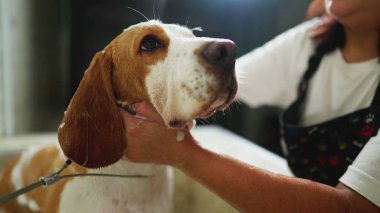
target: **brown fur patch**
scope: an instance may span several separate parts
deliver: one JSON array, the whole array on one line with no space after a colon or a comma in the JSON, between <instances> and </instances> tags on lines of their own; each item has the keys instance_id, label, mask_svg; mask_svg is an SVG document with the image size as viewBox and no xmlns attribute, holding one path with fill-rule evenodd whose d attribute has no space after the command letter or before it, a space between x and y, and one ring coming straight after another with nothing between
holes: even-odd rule
<instances>
[{"instance_id":1,"label":"brown fur patch","mask_svg":"<svg viewBox=\"0 0 380 213\"><path fill-rule=\"evenodd\" d=\"M96 54L71 101L68 109L62 121L65 125L58 130L59 141L66 156L78 163L89 168L97 168L107 166L116 162L122 157L126 144L126 138L124 133L122 120L116 104L117 100L121 100L125 102L131 103L139 101L150 101L145 84L145 78L148 73L148 65L154 64L166 57L169 43L169 39L162 28L158 26L133 27L127 30L117 37L107 46L105 50ZM153 51L146 52L140 50L140 44L144 37L149 35L157 37L162 42L162 46Z\"/></svg>"},{"instance_id":2,"label":"brown fur patch","mask_svg":"<svg viewBox=\"0 0 380 213\"><path fill-rule=\"evenodd\" d=\"M53 145L48 145L35 153L30 160L22 168L23 185L25 186L38 181L40 177L44 176L57 171L63 166L65 159L61 158L57 146ZM46 212L53 213L58 212L61 197L60 196L66 184L73 179L63 179L52 185L46 188L40 187L25 194L28 200L32 200L36 202L42 212ZM3 178L0 182L0 195L14 191L15 189L11 181L11 174L16 164L19 163L20 156L11 161L10 163L3 173ZM4 206L0 207L10 212L33 212L26 206L20 206L16 199L7 202ZM78 165L78 164L73 163L60 174L62 175L76 173L86 173L87 169Z\"/></svg>"},{"instance_id":3,"label":"brown fur patch","mask_svg":"<svg viewBox=\"0 0 380 213\"><path fill-rule=\"evenodd\" d=\"M148 66L157 63L157 62L166 58L170 41L169 38L162 28L158 26L146 26L142 27L137 27L127 30L116 38L110 43L109 48L112 48L113 61L114 65L113 70L113 85L116 96L118 100L128 101L128 103L132 103L140 101L150 101L147 92L145 81L146 76L148 73ZM144 37L149 35L153 35L161 41L163 46L151 52L144 52L140 50L141 43Z\"/></svg>"},{"instance_id":4,"label":"brown fur patch","mask_svg":"<svg viewBox=\"0 0 380 213\"><path fill-rule=\"evenodd\" d=\"M24 177L24 183L29 184L34 182L42 176L58 171L63 165L66 159L59 158L59 151L56 146L49 146L41 150L36 153L24 168L22 176ZM57 212L59 205L61 197L60 196L66 183L72 179L63 179L58 182L46 188L41 187L26 194L27 198L36 201L39 206L43 211L41 212ZM63 171L60 175L75 173L84 173L88 170L74 163Z\"/></svg>"},{"instance_id":5,"label":"brown fur patch","mask_svg":"<svg viewBox=\"0 0 380 213\"><path fill-rule=\"evenodd\" d=\"M123 155L126 144L125 134L123 128L123 123L116 102L112 85L111 73L113 64L111 54L108 50L96 54L71 101L68 109L63 119L64 126L58 130L58 136L61 147L67 157L80 164L89 168L100 168L117 162Z\"/></svg>"},{"instance_id":6,"label":"brown fur patch","mask_svg":"<svg viewBox=\"0 0 380 213\"><path fill-rule=\"evenodd\" d=\"M20 156L17 156L17 157L10 161L9 163L3 172L2 176L0 180L0 195L3 195L14 191L15 189L11 181L11 174L16 164L19 162ZM27 207L18 205L18 203L16 199L14 199L0 206L0 209L4 209L8 212L12 212L23 213L31 212Z\"/></svg>"},{"instance_id":7,"label":"brown fur patch","mask_svg":"<svg viewBox=\"0 0 380 213\"><path fill-rule=\"evenodd\" d=\"M185 91L186 91L189 96L193 96L193 91L190 87L183 83L181 85L181 89ZM197 87L194 89L199 89Z\"/></svg>"}]
</instances>

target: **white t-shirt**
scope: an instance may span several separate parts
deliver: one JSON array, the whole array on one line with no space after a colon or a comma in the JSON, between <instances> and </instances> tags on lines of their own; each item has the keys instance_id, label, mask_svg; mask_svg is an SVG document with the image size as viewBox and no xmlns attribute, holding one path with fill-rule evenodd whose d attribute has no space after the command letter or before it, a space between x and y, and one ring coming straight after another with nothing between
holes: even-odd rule
<instances>
[{"instance_id":1,"label":"white t-shirt","mask_svg":"<svg viewBox=\"0 0 380 213\"><path fill-rule=\"evenodd\" d=\"M315 49L310 37L312 30L323 21L319 19L315 19L299 25L278 36L263 46L248 53L237 60L236 68L240 83L238 93L239 99L252 107L263 105L274 105L286 108L295 100L298 84L307 67L308 60ZM358 63L347 63L344 59L340 50L336 50L324 56L316 72L311 80L306 101L306 107L302 121L303 125L315 124L370 106L380 79L380 64L377 58ZM370 139L357 158L340 180L344 184L353 189L380 207L380 133Z\"/></svg>"}]
</instances>

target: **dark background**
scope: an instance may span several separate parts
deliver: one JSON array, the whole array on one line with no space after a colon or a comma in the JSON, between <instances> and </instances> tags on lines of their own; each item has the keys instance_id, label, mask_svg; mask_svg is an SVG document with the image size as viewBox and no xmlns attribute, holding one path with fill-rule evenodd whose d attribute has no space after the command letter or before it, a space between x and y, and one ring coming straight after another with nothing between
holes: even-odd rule
<instances>
[{"instance_id":1,"label":"dark background","mask_svg":"<svg viewBox=\"0 0 380 213\"><path fill-rule=\"evenodd\" d=\"M177 23L192 28L200 26L204 31L195 33L200 36L227 38L232 40L238 45L238 57L261 45L283 31L303 21L305 12L309 1L291 0L190 0L186 1L176 0L115 0L111 1L99 0L72 0L69 6L70 16L71 52L70 56L71 62L69 75L70 89L66 102L70 99L81 79L94 54L105 47L111 40L129 26L146 20L143 16L127 7L131 7L139 11L150 19L157 18L167 23ZM268 105L255 109L251 109L241 103L232 105L225 113L219 113L212 118L205 121L199 121L198 124L219 124L281 155L279 143L278 121L277 114L282 110Z\"/></svg>"}]
</instances>

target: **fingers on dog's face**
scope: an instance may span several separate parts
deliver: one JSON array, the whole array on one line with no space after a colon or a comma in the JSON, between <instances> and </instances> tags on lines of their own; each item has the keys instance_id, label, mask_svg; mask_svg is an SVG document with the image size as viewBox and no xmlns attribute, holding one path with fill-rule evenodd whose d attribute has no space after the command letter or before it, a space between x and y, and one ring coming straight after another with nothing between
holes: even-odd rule
<instances>
[{"instance_id":1,"label":"fingers on dog's face","mask_svg":"<svg viewBox=\"0 0 380 213\"><path fill-rule=\"evenodd\" d=\"M153 106L153 105L146 102L140 102L132 105L132 107L136 113L136 114L145 118L148 120L161 123L164 123L161 116L160 115Z\"/></svg>"}]
</instances>

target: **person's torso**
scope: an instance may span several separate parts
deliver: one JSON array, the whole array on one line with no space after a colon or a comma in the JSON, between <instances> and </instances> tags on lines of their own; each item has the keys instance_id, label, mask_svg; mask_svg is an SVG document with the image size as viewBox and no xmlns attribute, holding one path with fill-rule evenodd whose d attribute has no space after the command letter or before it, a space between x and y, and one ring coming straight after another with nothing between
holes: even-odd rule
<instances>
[{"instance_id":1,"label":"person's torso","mask_svg":"<svg viewBox=\"0 0 380 213\"><path fill-rule=\"evenodd\" d=\"M340 50L336 48L336 50L324 56L317 69L310 80L307 96L305 102L305 110L303 113L301 123L303 125L309 125L322 122L354 111L368 107L371 103L375 93L376 88L380 79L380 65L377 58L358 63L347 64L344 60Z\"/></svg>"},{"instance_id":2,"label":"person's torso","mask_svg":"<svg viewBox=\"0 0 380 213\"><path fill-rule=\"evenodd\" d=\"M329 55L317 57L314 56L300 84L299 95L295 102L286 110L281 118L283 140L282 142L289 165L296 176L331 185L336 185L340 176L344 173L370 138L376 134L380 126L380 92L378 86L380 70L376 60L371 60L361 63L347 65L342 58L333 58L341 56L337 50ZM377 98L374 100L375 93Z\"/></svg>"}]
</instances>

